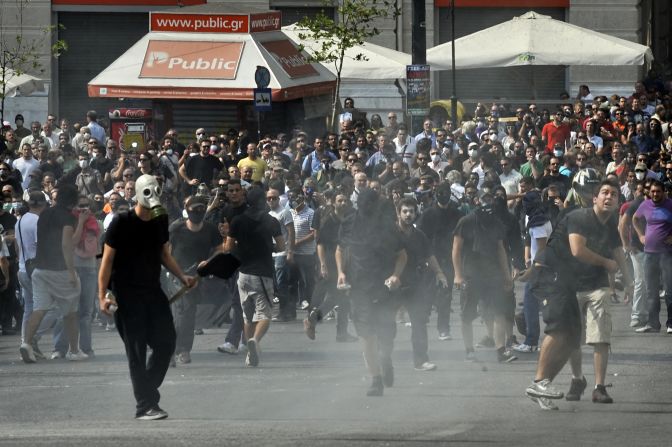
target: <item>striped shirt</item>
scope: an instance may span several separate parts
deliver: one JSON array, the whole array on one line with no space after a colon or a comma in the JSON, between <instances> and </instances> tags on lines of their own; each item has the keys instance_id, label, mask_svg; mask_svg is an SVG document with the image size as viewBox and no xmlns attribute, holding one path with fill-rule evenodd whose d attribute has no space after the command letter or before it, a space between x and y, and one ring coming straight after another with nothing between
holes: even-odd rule
<instances>
[{"instance_id":1,"label":"striped shirt","mask_svg":"<svg viewBox=\"0 0 672 447\"><path fill-rule=\"evenodd\" d=\"M295 241L301 240L310 234L313 230L313 224L314 210L305 205L299 213L295 209L291 209L291 212L294 223L295 233ZM310 255L316 253L316 244L314 238L312 241L296 246L295 245L294 253L300 255Z\"/></svg>"}]
</instances>

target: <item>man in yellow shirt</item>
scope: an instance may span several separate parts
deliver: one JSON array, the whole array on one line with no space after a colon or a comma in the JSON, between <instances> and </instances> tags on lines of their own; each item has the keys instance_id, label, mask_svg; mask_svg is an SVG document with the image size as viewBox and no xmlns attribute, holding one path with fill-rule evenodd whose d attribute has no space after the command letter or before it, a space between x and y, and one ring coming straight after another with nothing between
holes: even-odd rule
<instances>
[{"instance_id":1,"label":"man in yellow shirt","mask_svg":"<svg viewBox=\"0 0 672 447\"><path fill-rule=\"evenodd\" d=\"M252 179L255 183L261 181L264 176L265 171L268 167L266 162L258 156L257 148L255 143L249 143L247 146L247 151L248 157L241 159L238 163L238 168L242 170L243 167L250 166L254 169Z\"/></svg>"}]
</instances>

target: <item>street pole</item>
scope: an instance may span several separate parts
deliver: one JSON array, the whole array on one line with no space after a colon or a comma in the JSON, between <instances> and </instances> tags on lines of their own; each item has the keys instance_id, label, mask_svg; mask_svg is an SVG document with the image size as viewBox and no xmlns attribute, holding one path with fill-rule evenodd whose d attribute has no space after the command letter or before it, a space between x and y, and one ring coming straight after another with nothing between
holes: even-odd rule
<instances>
[{"instance_id":1,"label":"street pole","mask_svg":"<svg viewBox=\"0 0 672 447\"><path fill-rule=\"evenodd\" d=\"M412 43L411 47L412 55L412 64L426 64L426 13L425 0L413 0L412 7ZM409 134L414 134L414 129L422 128L423 117L413 116L410 118L411 129Z\"/></svg>"},{"instance_id":2,"label":"street pole","mask_svg":"<svg viewBox=\"0 0 672 447\"><path fill-rule=\"evenodd\" d=\"M451 109L451 113L452 129L453 131L457 130L458 121L457 116L457 104L456 81L456 72L455 49L455 0L451 0L450 4L451 16L451 38L452 42L451 47L451 58L452 68L451 72L452 80Z\"/></svg>"}]
</instances>

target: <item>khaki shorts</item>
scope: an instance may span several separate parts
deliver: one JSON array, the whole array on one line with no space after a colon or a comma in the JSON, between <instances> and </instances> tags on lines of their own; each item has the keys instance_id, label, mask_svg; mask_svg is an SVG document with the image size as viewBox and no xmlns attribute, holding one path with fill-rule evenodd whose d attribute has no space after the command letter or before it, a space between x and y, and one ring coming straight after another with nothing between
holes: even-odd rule
<instances>
[{"instance_id":1,"label":"khaki shorts","mask_svg":"<svg viewBox=\"0 0 672 447\"><path fill-rule=\"evenodd\" d=\"M611 292L609 288L605 287L595 290L577 292L577 298L582 317L582 343L587 344L592 344L603 343L610 344L612 328L612 319L610 311L610 296Z\"/></svg>"},{"instance_id":2,"label":"khaki shorts","mask_svg":"<svg viewBox=\"0 0 672 447\"><path fill-rule=\"evenodd\" d=\"M79 302L81 291L81 284L77 276L77 284L73 286L70 280L70 275L67 270L63 271L58 271L35 269L31 277L33 290L34 310L48 310L53 308L57 308L62 316L67 315L78 310Z\"/></svg>"},{"instance_id":3,"label":"khaki shorts","mask_svg":"<svg viewBox=\"0 0 672 447\"><path fill-rule=\"evenodd\" d=\"M273 278L239 273L237 284L239 291L241 304L243 311L244 320L248 323L271 319L272 311L272 307L271 300L274 295Z\"/></svg>"}]
</instances>

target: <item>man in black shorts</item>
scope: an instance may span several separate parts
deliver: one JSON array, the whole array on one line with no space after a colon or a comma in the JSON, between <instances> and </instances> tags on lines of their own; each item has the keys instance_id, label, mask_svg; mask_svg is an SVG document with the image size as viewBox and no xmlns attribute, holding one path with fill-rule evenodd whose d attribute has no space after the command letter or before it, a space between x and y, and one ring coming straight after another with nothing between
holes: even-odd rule
<instances>
[{"instance_id":1,"label":"man in black shorts","mask_svg":"<svg viewBox=\"0 0 672 447\"><path fill-rule=\"evenodd\" d=\"M185 285L190 288L196 284L195 278L185 275L171 254L168 229L168 219L159 199L161 190L155 178L149 175L142 175L137 179L135 192L138 201L133 210L114 217L106 233L104 249L98 280L100 310L109 315L114 311L109 308L114 304L119 308L114 314L116 326L125 346L133 389L136 400L136 420L154 420L167 418L168 414L158 406L160 395L158 389L163 381L175 348L176 335L168 299L160 287L161 264L165 267ZM112 290L115 299L105 296L108 287ZM147 358L147 346L152 349L152 354Z\"/></svg>"},{"instance_id":2,"label":"man in black shorts","mask_svg":"<svg viewBox=\"0 0 672 447\"><path fill-rule=\"evenodd\" d=\"M578 209L569 213L560 220L550 237L546 247L537 256L532 277L532 292L542 301L546 335L541 348L534 382L526 390L526 394L544 410L558 409L551 399L562 399L564 394L554 388L551 382L581 345L583 329L580 304L576 292L593 290L608 287L607 273L614 273L620 269L626 274L626 283L630 283L618 234L616 210L618 209L619 187L607 180L600 183L593 194L593 207ZM593 401L608 403L609 399L603 383L607 360L611 325L610 317L602 299L602 307L588 305L589 312L586 318L586 340L595 346L596 391L598 400L594 392ZM574 380L583 382L581 387L585 388L585 378L574 377L572 389L576 387Z\"/></svg>"},{"instance_id":3,"label":"man in black shorts","mask_svg":"<svg viewBox=\"0 0 672 447\"><path fill-rule=\"evenodd\" d=\"M494 314L494 337L498 355L498 361L507 363L516 360L515 356L505 351L505 340L508 317L512 312L515 300L512 294L504 292L512 289L512 282L507 254L503 243L504 235L501 221L497 218L493 204L494 196L489 192L481 196L481 206L458 221L454 234L452 257L455 272L454 281L455 286L460 289L460 302L462 313L462 331L467 361L475 361L472 321L478 316L477 309L479 301L484 308L489 306Z\"/></svg>"}]
</instances>

